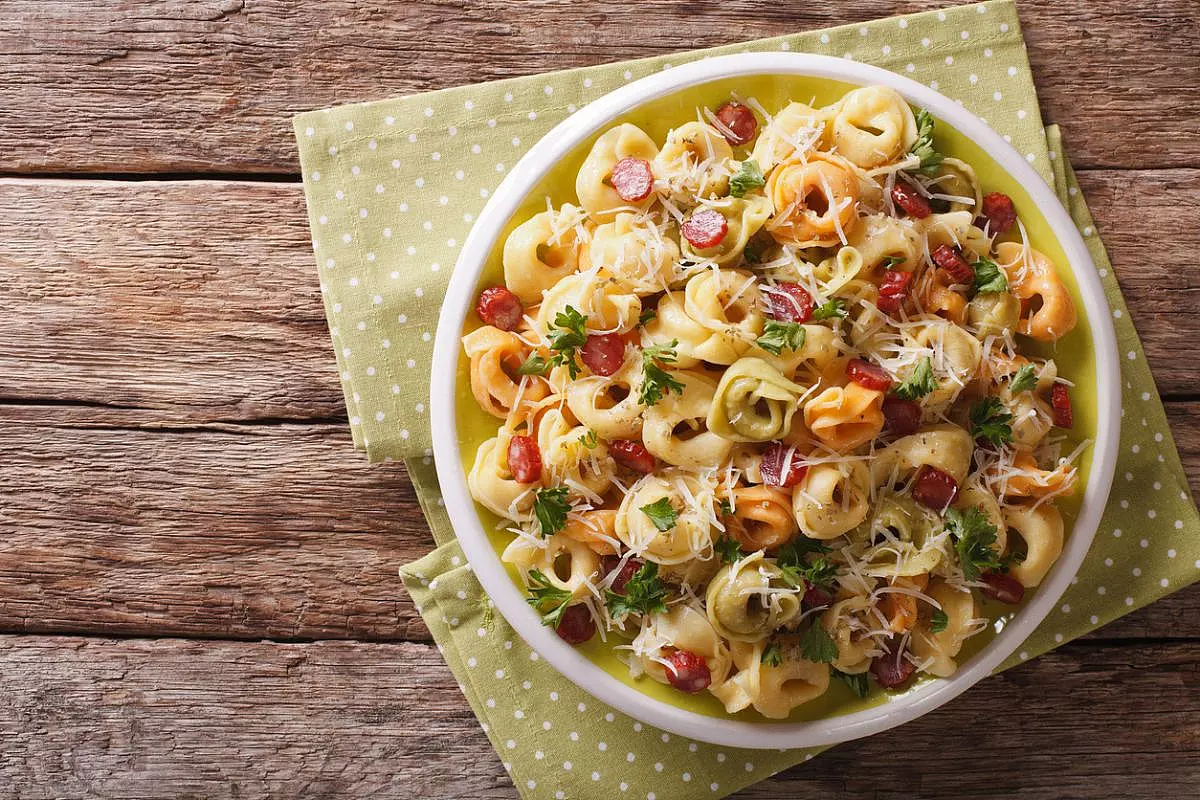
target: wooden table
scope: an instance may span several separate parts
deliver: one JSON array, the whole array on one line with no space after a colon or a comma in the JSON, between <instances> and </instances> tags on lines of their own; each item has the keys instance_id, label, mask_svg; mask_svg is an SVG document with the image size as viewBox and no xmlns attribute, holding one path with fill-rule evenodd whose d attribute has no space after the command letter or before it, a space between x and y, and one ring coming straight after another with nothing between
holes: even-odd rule
<instances>
[{"instance_id":1,"label":"wooden table","mask_svg":"<svg viewBox=\"0 0 1200 800\"><path fill-rule=\"evenodd\" d=\"M0 794L9 797L515 797L514 791L398 581L396 568L432 547L403 468L369 465L352 448L319 299L289 118L298 110L752 38L936 7L938 2L545 2L440 0L426 3L220 1L152 3L8 0L0 6L0 557ZM1192 797L1200 775L1200 590L1192 588L976 688L962 698L899 731L852 743L742 793L739 797L1120 798ZM1194 488L1200 485L1200 135L1200 21L1195 0L1158 0L1135 12L1119 0L1067 3L1025 1L1021 13L1046 116L1061 125L1145 344Z\"/></svg>"}]
</instances>

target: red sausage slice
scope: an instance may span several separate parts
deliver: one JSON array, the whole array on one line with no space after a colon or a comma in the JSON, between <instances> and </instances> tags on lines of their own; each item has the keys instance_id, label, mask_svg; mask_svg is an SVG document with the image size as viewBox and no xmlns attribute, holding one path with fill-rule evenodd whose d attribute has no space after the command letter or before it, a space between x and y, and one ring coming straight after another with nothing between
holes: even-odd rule
<instances>
[{"instance_id":1,"label":"red sausage slice","mask_svg":"<svg viewBox=\"0 0 1200 800\"><path fill-rule=\"evenodd\" d=\"M1001 573L989 573L982 576L981 580L985 584L979 589L984 595L1003 603L1011 605L1017 604L1023 599L1024 587L1019 581L1009 575Z\"/></svg>"},{"instance_id":2,"label":"red sausage slice","mask_svg":"<svg viewBox=\"0 0 1200 800\"><path fill-rule=\"evenodd\" d=\"M793 282L781 282L762 288L768 302L768 315L777 320L798 323L807 322L811 317L814 304L812 297L802 286Z\"/></svg>"},{"instance_id":3,"label":"red sausage slice","mask_svg":"<svg viewBox=\"0 0 1200 800\"><path fill-rule=\"evenodd\" d=\"M730 100L718 108L715 114L716 118L726 130L719 130L724 138L732 145L743 145L754 139L757 131L757 120L752 110L748 106Z\"/></svg>"},{"instance_id":4,"label":"red sausage slice","mask_svg":"<svg viewBox=\"0 0 1200 800\"><path fill-rule=\"evenodd\" d=\"M507 455L509 470L515 480L520 483L533 483L541 479L542 465L539 447L532 437L521 435L516 435L511 438L508 448Z\"/></svg>"},{"instance_id":5,"label":"red sausage slice","mask_svg":"<svg viewBox=\"0 0 1200 800\"><path fill-rule=\"evenodd\" d=\"M523 304L517 296L505 287L500 286L486 288L481 292L476 305L476 313L487 324L506 331L514 330L521 322L524 312Z\"/></svg>"},{"instance_id":6,"label":"red sausage slice","mask_svg":"<svg viewBox=\"0 0 1200 800\"><path fill-rule=\"evenodd\" d=\"M624 595L626 584L644 564L637 559L631 557L614 577L609 588L614 594ZM602 568L605 575L612 573L620 562L620 558L616 556L605 556L602 560Z\"/></svg>"},{"instance_id":7,"label":"red sausage slice","mask_svg":"<svg viewBox=\"0 0 1200 800\"><path fill-rule=\"evenodd\" d=\"M571 645L578 645L590 640L596 631L594 619L585 604L577 604L568 607L564 612L555 630L559 637Z\"/></svg>"},{"instance_id":8,"label":"red sausage slice","mask_svg":"<svg viewBox=\"0 0 1200 800\"><path fill-rule=\"evenodd\" d=\"M612 375L618 371L624 362L626 340L621 334L613 333L606 334L589 334L585 343L580 350L580 355L584 363L593 374L607 377Z\"/></svg>"},{"instance_id":9,"label":"red sausage slice","mask_svg":"<svg viewBox=\"0 0 1200 800\"><path fill-rule=\"evenodd\" d=\"M914 500L930 509L940 512L950 505L957 496L959 487L955 479L950 475L941 470L926 464L919 469L914 479L911 492Z\"/></svg>"},{"instance_id":10,"label":"red sausage slice","mask_svg":"<svg viewBox=\"0 0 1200 800\"><path fill-rule=\"evenodd\" d=\"M849 379L868 389L880 391L885 391L892 386L892 378L883 368L861 359L852 359L847 363L846 374Z\"/></svg>"},{"instance_id":11,"label":"red sausage slice","mask_svg":"<svg viewBox=\"0 0 1200 800\"><path fill-rule=\"evenodd\" d=\"M665 671L668 680L675 689L686 693L693 694L702 691L708 687L711 681L711 674L709 668L703 659L695 653L685 650L676 650L665 658L670 664Z\"/></svg>"},{"instance_id":12,"label":"red sausage slice","mask_svg":"<svg viewBox=\"0 0 1200 800\"><path fill-rule=\"evenodd\" d=\"M1068 387L1061 383L1054 383L1051 390L1051 404L1053 412L1053 419L1054 425L1064 428L1071 428L1073 424L1073 414Z\"/></svg>"},{"instance_id":13,"label":"red sausage slice","mask_svg":"<svg viewBox=\"0 0 1200 800\"><path fill-rule=\"evenodd\" d=\"M907 295L912 278L912 273L890 270L886 270L879 286L879 297L876 304L879 309L890 314L896 313L901 307Z\"/></svg>"},{"instance_id":14,"label":"red sausage slice","mask_svg":"<svg viewBox=\"0 0 1200 800\"><path fill-rule=\"evenodd\" d=\"M760 473L765 484L787 488L794 487L802 481L809 469L800 453L790 446L782 442L774 442L763 452L760 467Z\"/></svg>"},{"instance_id":15,"label":"red sausage slice","mask_svg":"<svg viewBox=\"0 0 1200 800\"><path fill-rule=\"evenodd\" d=\"M903 210L908 216L919 219L923 219L931 215L932 209L927 199L923 196L910 184L906 181L898 179L894 184L892 191L893 202Z\"/></svg>"},{"instance_id":16,"label":"red sausage slice","mask_svg":"<svg viewBox=\"0 0 1200 800\"><path fill-rule=\"evenodd\" d=\"M957 284L965 284L969 285L973 282L975 274L974 270L957 249L944 244L937 247L931 254L931 258L935 264L946 270Z\"/></svg>"},{"instance_id":17,"label":"red sausage slice","mask_svg":"<svg viewBox=\"0 0 1200 800\"><path fill-rule=\"evenodd\" d=\"M609 443L609 452L617 463L625 467L644 474L648 474L654 471L656 467L656 462L655 458L640 441L630 440L615 440Z\"/></svg>"},{"instance_id":18,"label":"red sausage slice","mask_svg":"<svg viewBox=\"0 0 1200 800\"><path fill-rule=\"evenodd\" d=\"M681 226L681 233L694 248L703 249L714 247L720 243L726 235L728 230L728 224L724 215L713 209L706 208L695 211Z\"/></svg>"},{"instance_id":19,"label":"red sausage slice","mask_svg":"<svg viewBox=\"0 0 1200 800\"><path fill-rule=\"evenodd\" d=\"M620 160L615 164L610 174L610 182L618 195L623 201L631 203L639 202L649 196L653 188L653 175L649 162L644 159L626 157Z\"/></svg>"},{"instance_id":20,"label":"red sausage slice","mask_svg":"<svg viewBox=\"0 0 1200 800\"><path fill-rule=\"evenodd\" d=\"M1014 225L1017 219L1017 214L1012 199L1008 196L999 192L986 195L982 198L981 215L988 220L988 232L993 235L1005 233Z\"/></svg>"},{"instance_id":21,"label":"red sausage slice","mask_svg":"<svg viewBox=\"0 0 1200 800\"><path fill-rule=\"evenodd\" d=\"M877 657L872 661L871 670L872 674L880 685L886 688L895 688L905 683L911 676L915 670L915 666L904 656L903 651L899 650L898 643L893 640L885 644L885 652Z\"/></svg>"},{"instance_id":22,"label":"red sausage slice","mask_svg":"<svg viewBox=\"0 0 1200 800\"><path fill-rule=\"evenodd\" d=\"M885 421L885 428L891 433L902 436L916 432L920 426L922 418L922 412L920 404L913 400L908 400L893 396L889 396L884 399L882 409Z\"/></svg>"}]
</instances>

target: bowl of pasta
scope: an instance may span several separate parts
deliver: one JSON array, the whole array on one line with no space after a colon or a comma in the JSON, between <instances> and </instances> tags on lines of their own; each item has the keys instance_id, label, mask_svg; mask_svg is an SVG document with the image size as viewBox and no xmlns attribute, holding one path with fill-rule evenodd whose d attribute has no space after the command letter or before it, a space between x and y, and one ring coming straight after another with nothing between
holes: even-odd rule
<instances>
[{"instance_id":1,"label":"bowl of pasta","mask_svg":"<svg viewBox=\"0 0 1200 800\"><path fill-rule=\"evenodd\" d=\"M668 731L729 747L786 748L823 745L874 733L930 711L998 668L1052 609L1087 552L1109 492L1119 425L1118 361L1104 295L1083 241L1052 191L1017 152L958 104L911 80L856 62L799 54L749 54L702 60L630 83L573 114L530 149L492 196L462 248L440 318L435 349L431 406L437 474L456 533L480 583L512 627L563 675L621 712Z\"/></svg>"}]
</instances>

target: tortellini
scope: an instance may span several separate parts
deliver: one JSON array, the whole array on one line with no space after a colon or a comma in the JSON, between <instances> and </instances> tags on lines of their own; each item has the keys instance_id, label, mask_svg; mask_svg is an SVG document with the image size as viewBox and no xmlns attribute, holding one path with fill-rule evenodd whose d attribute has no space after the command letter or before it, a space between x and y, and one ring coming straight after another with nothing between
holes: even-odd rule
<instances>
[{"instance_id":1,"label":"tortellini","mask_svg":"<svg viewBox=\"0 0 1200 800\"><path fill-rule=\"evenodd\" d=\"M466 485L495 535L513 534L501 557L526 586L529 602L564 641L577 645L598 633L636 677L688 693L709 692L728 711L781 720L827 691L833 671L856 689L904 691L907 671L936 678L956 672L970 637L993 631L994 603L1015 603L1042 584L1062 554L1068 529L1055 502L1075 490L1094 414L1068 408L1078 377L1066 357L1086 350L1086 343L1067 339L1057 362L1029 354L1029 342L1052 344L1078 327L1072 292L1038 244L1044 224L1012 217L1005 197L979 181L995 169L952 157L955 136L890 88L865 85L821 108L789 101L771 110L746 95L682 118L641 116L645 128L617 122L559 167L580 163L573 198L548 181L493 248L482 291L464 326L457 398L472 396L490 425L464 425L460 439L474 454Z\"/></svg>"},{"instance_id":2,"label":"tortellini","mask_svg":"<svg viewBox=\"0 0 1200 800\"><path fill-rule=\"evenodd\" d=\"M724 373L716 389L712 406L707 418L707 426L709 430L729 440L743 442L763 442L782 438L789 433L792 418L804 389L785 378L767 362L755 357L744 357L735 362Z\"/></svg>"},{"instance_id":3,"label":"tortellini","mask_svg":"<svg viewBox=\"0 0 1200 800\"><path fill-rule=\"evenodd\" d=\"M610 180L613 167L623 158L635 158L652 161L659 152L657 145L646 133L636 126L626 123L617 126L604 133L597 139L579 171L576 180L576 192L580 205L591 214L600 214L631 206L620 197L612 186ZM643 207L651 202L652 196L636 205Z\"/></svg>"}]
</instances>

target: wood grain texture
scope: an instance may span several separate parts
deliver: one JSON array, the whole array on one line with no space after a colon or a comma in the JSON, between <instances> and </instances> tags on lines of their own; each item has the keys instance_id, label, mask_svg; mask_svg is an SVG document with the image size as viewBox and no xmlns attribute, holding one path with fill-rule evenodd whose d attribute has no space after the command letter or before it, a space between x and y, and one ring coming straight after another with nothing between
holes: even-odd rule
<instances>
[{"instance_id":1,"label":"wood grain texture","mask_svg":"<svg viewBox=\"0 0 1200 800\"><path fill-rule=\"evenodd\" d=\"M16 402L87 403L168 411L179 422L343 418L344 406L329 344L299 185L224 181L144 182L27 180L0 180L0 308L0 398ZM1096 171L1080 173L1084 191L1092 203L1162 393L1192 395L1200 384L1200 316L1193 313L1200 281L1195 271L1177 268L1200 253L1200 229L1177 220L1200 217L1200 169L1144 171ZM1151 241L1155 258L1146 258Z\"/></svg>"},{"instance_id":2,"label":"wood grain texture","mask_svg":"<svg viewBox=\"0 0 1200 800\"><path fill-rule=\"evenodd\" d=\"M426 554L434 545L402 467L394 463L370 466L352 449L345 425L178 425L163 411L0 405L0 460L7 489L0 513L0 632L227 638L429 640L429 634L396 576L399 566ZM1200 637L1200 589L1198 585L1120 620L1093 635L1102 639ZM1172 404L1172 419L1195 490L1200 488L1200 430L1184 421L1200 412L1200 403Z\"/></svg>"},{"instance_id":3,"label":"wood grain texture","mask_svg":"<svg viewBox=\"0 0 1200 800\"><path fill-rule=\"evenodd\" d=\"M785 0L768 4L742 0L682 4L664 0L611 0L593 3L509 0L378 3L350 0L301 5L285 0L170 0L113 2L13 0L0 6L0 131L6 145L0 165L7 172L298 172L288 117L299 111L495 79L655 55L943 7L943 0L851 0L834 4ZM1078 3L1026 0L1019 9L1046 118L1064 124L1074 157L1081 166L1159 167L1200 165L1200 147L1190 115L1179 111L1200 85L1200 14L1193 0L1166 0L1135 10L1119 0Z\"/></svg>"},{"instance_id":4,"label":"wood grain texture","mask_svg":"<svg viewBox=\"0 0 1200 800\"><path fill-rule=\"evenodd\" d=\"M467 798L493 800L517 796L439 655L431 646L324 642L296 644L121 640L0 636L0 780L18 800L97 797L147 798L176 797ZM1058 800L1068 797L1118 797L1129 800L1192 796L1200 771L1200 643L1185 641L1136 649L1072 645L980 684L964 696L894 733L848 743L736 795L741 800L793 797L873 797L881 800L987 798Z\"/></svg>"}]
</instances>

